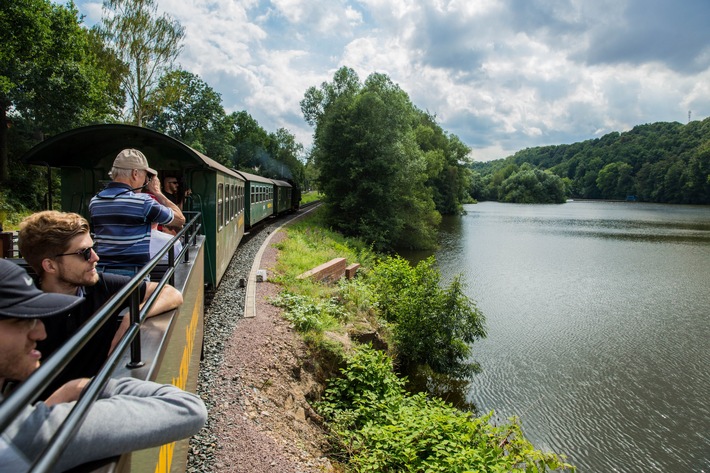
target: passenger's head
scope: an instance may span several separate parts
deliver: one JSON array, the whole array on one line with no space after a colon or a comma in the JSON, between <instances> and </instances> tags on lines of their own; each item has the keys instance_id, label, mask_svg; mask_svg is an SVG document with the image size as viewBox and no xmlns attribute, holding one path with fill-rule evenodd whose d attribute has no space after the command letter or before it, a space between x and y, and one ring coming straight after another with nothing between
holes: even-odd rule
<instances>
[{"instance_id":1,"label":"passenger's head","mask_svg":"<svg viewBox=\"0 0 710 473\"><path fill-rule=\"evenodd\" d=\"M177 177L166 176L163 181L165 192L176 195L179 187L179 182Z\"/></svg>"},{"instance_id":2,"label":"passenger's head","mask_svg":"<svg viewBox=\"0 0 710 473\"><path fill-rule=\"evenodd\" d=\"M22 255L28 263L42 279L49 272L55 277L66 278L74 285L94 285L99 278L94 269L99 257L91 250L93 243L88 222L79 214L54 211L43 211L28 216L21 222L18 237L18 246Z\"/></svg>"},{"instance_id":3,"label":"passenger's head","mask_svg":"<svg viewBox=\"0 0 710 473\"><path fill-rule=\"evenodd\" d=\"M27 378L39 365L41 353L36 350L36 342L47 337L44 326L40 319L64 313L83 301L83 298L64 294L44 293L35 286L32 279L23 268L9 261L0 259L0 384L7 379L21 381Z\"/></svg>"},{"instance_id":4,"label":"passenger's head","mask_svg":"<svg viewBox=\"0 0 710 473\"><path fill-rule=\"evenodd\" d=\"M146 183L153 176L157 175L157 171L149 167L147 159L143 153L136 149L124 149L116 157L109 175L113 180L126 183L133 187L137 187Z\"/></svg>"}]
</instances>

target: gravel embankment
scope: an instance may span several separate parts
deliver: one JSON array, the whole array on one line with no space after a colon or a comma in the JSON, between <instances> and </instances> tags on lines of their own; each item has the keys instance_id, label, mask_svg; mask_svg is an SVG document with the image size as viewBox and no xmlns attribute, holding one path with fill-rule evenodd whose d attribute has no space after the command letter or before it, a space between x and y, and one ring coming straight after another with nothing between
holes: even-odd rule
<instances>
[{"instance_id":1,"label":"gravel embankment","mask_svg":"<svg viewBox=\"0 0 710 473\"><path fill-rule=\"evenodd\" d=\"M319 388L302 366L307 357L306 349L299 337L281 316L279 310L267 302L268 298L276 294L280 288L268 282L257 284L256 318L243 318L246 289L238 286L240 278L246 280L257 252L271 231L283 223L283 218L267 226L240 246L205 314L204 356L199 377L198 392L206 404L209 412L208 424L191 440L187 472L312 473L333 471L330 463L324 456L325 436L306 398L314 396ZM270 269L275 265L277 251L272 246L284 233L278 231L263 254L260 268Z\"/></svg>"}]
</instances>

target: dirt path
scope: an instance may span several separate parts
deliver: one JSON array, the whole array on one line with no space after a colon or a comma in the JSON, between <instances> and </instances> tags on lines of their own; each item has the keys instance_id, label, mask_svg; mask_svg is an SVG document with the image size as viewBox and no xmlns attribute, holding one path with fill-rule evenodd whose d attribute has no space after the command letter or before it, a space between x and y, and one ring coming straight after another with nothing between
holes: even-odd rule
<instances>
[{"instance_id":1,"label":"dirt path","mask_svg":"<svg viewBox=\"0 0 710 473\"><path fill-rule=\"evenodd\" d=\"M226 472L321 473L335 471L322 452L326 445L323 431L313 419L312 411L306 399L307 394L316 392L318 386L309 374L300 368L308 356L306 347L298 335L280 315L280 309L268 304L268 299L279 292L280 287L269 282L256 283L256 317L240 319L224 349L224 361L217 375L213 395L218 400L210 412L213 432L217 432L218 440L214 454L215 471ZM261 267L271 274L276 262L277 252L273 245L285 237L285 233L279 230L272 238L262 257Z\"/></svg>"}]
</instances>

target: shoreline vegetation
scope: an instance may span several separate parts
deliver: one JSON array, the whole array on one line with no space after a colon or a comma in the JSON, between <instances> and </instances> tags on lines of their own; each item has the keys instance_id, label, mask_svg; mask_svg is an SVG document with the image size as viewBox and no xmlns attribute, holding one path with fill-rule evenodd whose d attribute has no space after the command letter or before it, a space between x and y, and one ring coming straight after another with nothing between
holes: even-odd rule
<instances>
[{"instance_id":1,"label":"shoreline vegetation","mask_svg":"<svg viewBox=\"0 0 710 473\"><path fill-rule=\"evenodd\" d=\"M415 392L407 390L407 379L399 373L412 371L412 365L422 368L430 381L442 374L451 380L460 382L477 371L479 365L469 361L474 340L485 337L485 319L473 302L462 295L460 283L455 279L449 287L441 287L438 273L431 258L413 267L402 258L378 254L360 240L345 237L327 228L320 210L285 228L287 237L276 245L279 255L272 281L283 288L270 302L284 310L283 315L301 335L309 348L319 382L325 387L319 398L311 400L315 410L325 421L331 446L330 459L342 471L439 471L443 472L576 471L564 455L538 450L524 437L519 419L513 417L503 424L493 422L494 412L479 415L465 406L457 407L437 397L435 392ZM344 257L362 265L356 278L327 285L296 276L335 257Z\"/></svg>"}]
</instances>

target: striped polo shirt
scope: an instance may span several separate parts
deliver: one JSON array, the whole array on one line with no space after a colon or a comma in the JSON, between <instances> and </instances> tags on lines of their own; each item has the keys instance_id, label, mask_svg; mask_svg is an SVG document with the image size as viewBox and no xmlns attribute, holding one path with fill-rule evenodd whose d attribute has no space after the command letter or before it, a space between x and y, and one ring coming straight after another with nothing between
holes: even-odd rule
<instances>
[{"instance_id":1,"label":"striped polo shirt","mask_svg":"<svg viewBox=\"0 0 710 473\"><path fill-rule=\"evenodd\" d=\"M150 259L149 254L151 230L151 223L167 224L173 220L173 213L171 209L160 204L148 194L135 192L126 184L112 181L107 187L90 200L89 210L94 233L95 249L100 258L99 265L119 267L124 266L144 266Z\"/></svg>"}]
</instances>

